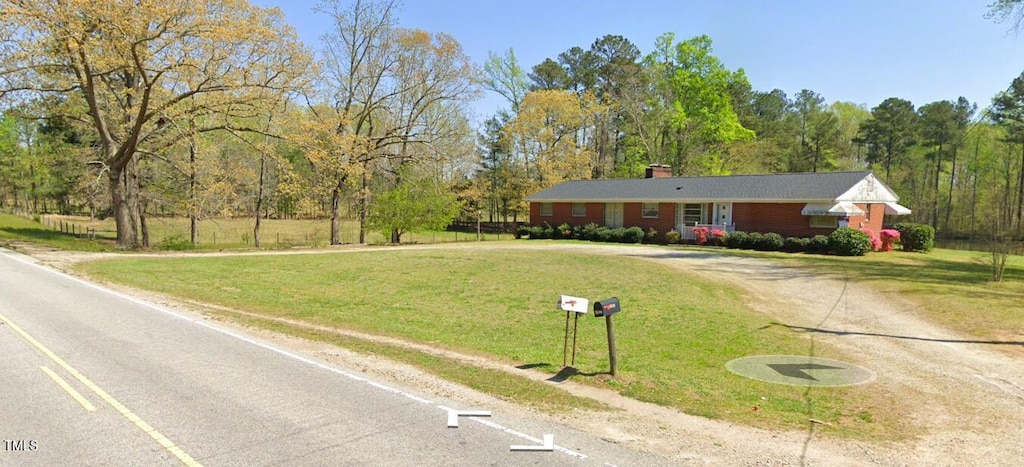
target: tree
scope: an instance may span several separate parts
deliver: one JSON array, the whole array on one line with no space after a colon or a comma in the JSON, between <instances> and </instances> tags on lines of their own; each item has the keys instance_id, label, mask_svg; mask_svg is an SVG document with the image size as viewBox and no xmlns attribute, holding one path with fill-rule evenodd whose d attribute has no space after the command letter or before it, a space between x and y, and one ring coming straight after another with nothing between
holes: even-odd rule
<instances>
[{"instance_id":1,"label":"tree","mask_svg":"<svg viewBox=\"0 0 1024 467\"><path fill-rule=\"evenodd\" d=\"M261 107L262 100L254 90L290 91L307 67L304 53L292 30L284 25L281 11L258 8L242 0L199 0L190 2L59 2L38 0L2 3L0 16L4 17L0 55L0 95L29 96L60 96L81 101L83 112L68 116L90 127L97 142L99 160L107 174L119 248L135 248L138 244L139 200L138 164L141 159L158 151L170 121L181 121L200 109L190 106L191 98L203 96L203 112L224 113Z\"/></svg>"},{"instance_id":2,"label":"tree","mask_svg":"<svg viewBox=\"0 0 1024 467\"><path fill-rule=\"evenodd\" d=\"M867 159L869 163L882 163L885 168L885 177L888 182L893 164L899 162L916 140L917 116L912 103L903 99L892 97L885 100L871 110L871 118L861 124L859 138L868 148Z\"/></svg>"},{"instance_id":3,"label":"tree","mask_svg":"<svg viewBox=\"0 0 1024 467\"><path fill-rule=\"evenodd\" d=\"M398 28L394 17L395 1L358 1L344 9L340 0L328 0L317 8L334 19L334 31L324 37L323 70L315 105L310 106L314 119L309 130L299 137L308 149L311 161L330 175L332 206L332 244L340 244L340 203L345 190L357 185L359 202L360 243L366 243L372 177L378 165L397 160L399 165L422 154L417 148L431 145L450 136L442 122L449 120L453 112L462 112L464 104L476 97L476 73L460 44L451 35Z\"/></svg>"},{"instance_id":4,"label":"tree","mask_svg":"<svg viewBox=\"0 0 1024 467\"><path fill-rule=\"evenodd\" d=\"M509 48L502 56L492 52L488 52L488 58L484 64L484 77L481 81L483 88L497 93L506 99L511 106L511 116L518 115L520 105L529 88L525 72L520 65L513 49Z\"/></svg>"},{"instance_id":5,"label":"tree","mask_svg":"<svg viewBox=\"0 0 1024 467\"><path fill-rule=\"evenodd\" d=\"M1020 0L996 0L988 6L989 10L985 16L1000 23L1008 21L1012 23L1011 29L1015 31L1019 31L1024 20L1024 1Z\"/></svg>"},{"instance_id":6,"label":"tree","mask_svg":"<svg viewBox=\"0 0 1024 467\"><path fill-rule=\"evenodd\" d=\"M1020 145L1021 162L1017 180L1018 190L1013 204L1016 206L1015 223L1014 227L1019 231L1024 227L1024 72L1012 81L1008 89L998 94L993 99L990 115L994 122L1005 129L1007 142Z\"/></svg>"},{"instance_id":7,"label":"tree","mask_svg":"<svg viewBox=\"0 0 1024 467\"><path fill-rule=\"evenodd\" d=\"M559 63L547 57L542 63L534 66L528 76L531 81L529 91L549 90L568 89L568 84L569 78L564 68Z\"/></svg>"},{"instance_id":8,"label":"tree","mask_svg":"<svg viewBox=\"0 0 1024 467\"><path fill-rule=\"evenodd\" d=\"M439 230L449 225L462 209L462 205L452 191L434 178L422 173L414 173L412 165L407 165L403 170L398 184L375 197L369 219L370 227L381 231L395 243L400 243L402 234L409 232Z\"/></svg>"}]
</instances>

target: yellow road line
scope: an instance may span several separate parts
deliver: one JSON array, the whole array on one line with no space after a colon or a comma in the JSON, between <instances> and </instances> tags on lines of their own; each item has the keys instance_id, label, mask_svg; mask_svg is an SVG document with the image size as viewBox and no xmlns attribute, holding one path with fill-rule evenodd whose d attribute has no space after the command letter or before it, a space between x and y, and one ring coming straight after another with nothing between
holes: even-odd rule
<instances>
[{"instance_id":1,"label":"yellow road line","mask_svg":"<svg viewBox=\"0 0 1024 467\"><path fill-rule=\"evenodd\" d=\"M188 467L201 467L200 463L195 460L163 435L132 412L126 407L66 362L3 315L0 313L0 320L13 330L88 388L148 435Z\"/></svg>"},{"instance_id":2,"label":"yellow road line","mask_svg":"<svg viewBox=\"0 0 1024 467\"><path fill-rule=\"evenodd\" d=\"M97 410L95 406L72 387L62 378L46 366L42 366L39 368L52 379L74 399L82 405L86 410L91 412Z\"/></svg>"}]
</instances>

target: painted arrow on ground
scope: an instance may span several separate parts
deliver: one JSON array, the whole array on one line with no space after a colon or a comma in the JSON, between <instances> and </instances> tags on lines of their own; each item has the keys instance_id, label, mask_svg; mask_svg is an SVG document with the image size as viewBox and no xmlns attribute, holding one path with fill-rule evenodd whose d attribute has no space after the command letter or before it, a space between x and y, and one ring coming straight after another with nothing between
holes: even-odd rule
<instances>
[{"instance_id":1,"label":"painted arrow on ground","mask_svg":"<svg viewBox=\"0 0 1024 467\"><path fill-rule=\"evenodd\" d=\"M775 371L784 376L816 381L819 380L802 370L842 370L846 368L817 364L798 363L794 364L766 364Z\"/></svg>"}]
</instances>

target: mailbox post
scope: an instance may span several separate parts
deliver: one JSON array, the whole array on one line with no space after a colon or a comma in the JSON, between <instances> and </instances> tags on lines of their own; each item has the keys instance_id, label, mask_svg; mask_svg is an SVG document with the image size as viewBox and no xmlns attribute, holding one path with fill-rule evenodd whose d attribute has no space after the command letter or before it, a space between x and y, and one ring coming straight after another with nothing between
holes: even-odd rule
<instances>
[{"instance_id":1,"label":"mailbox post","mask_svg":"<svg viewBox=\"0 0 1024 467\"><path fill-rule=\"evenodd\" d=\"M595 302L593 308L595 317L605 317L608 341L610 368L610 374L615 377L616 374L617 362L614 335L614 328L612 316L622 310L617 296L609 299Z\"/></svg>"},{"instance_id":2,"label":"mailbox post","mask_svg":"<svg viewBox=\"0 0 1024 467\"><path fill-rule=\"evenodd\" d=\"M559 308L566 312L566 321L565 334L563 342L563 367L566 367L568 352L568 340L570 315L574 315L573 330L572 365L575 365L576 342L577 336L578 320L579 314L586 314L588 310L589 301L588 299L564 295L560 295Z\"/></svg>"}]
</instances>

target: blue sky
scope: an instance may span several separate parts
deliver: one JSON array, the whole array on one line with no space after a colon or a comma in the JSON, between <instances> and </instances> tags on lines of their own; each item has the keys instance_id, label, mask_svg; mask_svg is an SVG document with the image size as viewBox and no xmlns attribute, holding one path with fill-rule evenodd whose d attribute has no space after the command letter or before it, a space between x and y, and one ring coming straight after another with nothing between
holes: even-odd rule
<instances>
[{"instance_id":1,"label":"blue sky","mask_svg":"<svg viewBox=\"0 0 1024 467\"><path fill-rule=\"evenodd\" d=\"M998 24L984 17L992 0L733 0L537 1L406 0L397 14L402 26L452 34L476 63L483 63L489 51L501 52L512 47L525 70L576 45L585 48L605 34L623 35L639 47L644 55L652 50L656 36L673 31L678 41L705 33L713 40L715 53L729 69L744 68L754 89L766 91L778 87L791 96L805 88L820 93L828 101L850 101L872 107L889 97L907 98L917 106L933 101L963 96L985 108L993 96L1024 70L1024 36L1008 32L1008 24ZM315 1L257 0L258 5L280 7L303 41L315 49L320 47L319 36L330 27L328 19L312 12ZM475 105L477 119L486 118L504 104L500 97L489 94Z\"/></svg>"}]
</instances>

